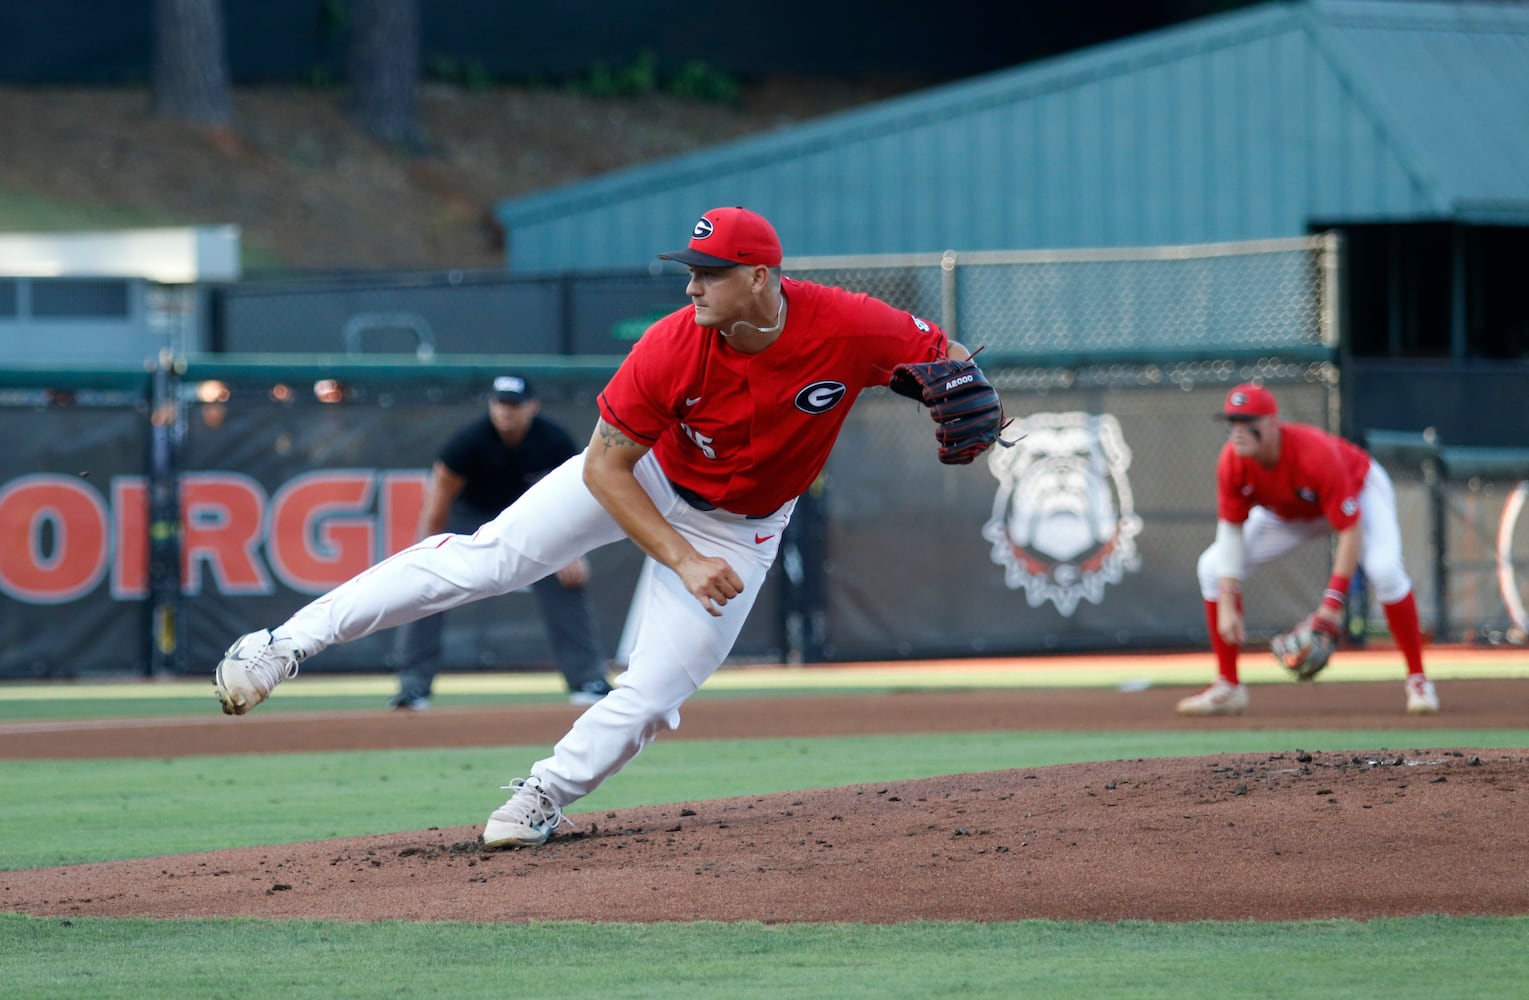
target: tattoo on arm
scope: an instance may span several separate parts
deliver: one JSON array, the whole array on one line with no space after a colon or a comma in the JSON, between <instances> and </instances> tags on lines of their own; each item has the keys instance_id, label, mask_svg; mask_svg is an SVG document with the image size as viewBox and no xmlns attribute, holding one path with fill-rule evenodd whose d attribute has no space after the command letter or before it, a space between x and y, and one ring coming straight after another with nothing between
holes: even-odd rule
<instances>
[{"instance_id":1,"label":"tattoo on arm","mask_svg":"<svg viewBox=\"0 0 1529 1000\"><path fill-rule=\"evenodd\" d=\"M603 420L599 420L597 427L597 435L604 450L608 451L613 448L624 447L638 447L639 445L617 428Z\"/></svg>"}]
</instances>

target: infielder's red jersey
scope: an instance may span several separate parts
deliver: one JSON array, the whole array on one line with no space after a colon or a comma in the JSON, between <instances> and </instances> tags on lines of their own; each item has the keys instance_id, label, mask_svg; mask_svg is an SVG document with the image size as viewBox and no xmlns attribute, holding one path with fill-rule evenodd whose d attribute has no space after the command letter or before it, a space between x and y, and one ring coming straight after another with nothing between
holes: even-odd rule
<instances>
[{"instance_id":1,"label":"infielder's red jersey","mask_svg":"<svg viewBox=\"0 0 1529 1000\"><path fill-rule=\"evenodd\" d=\"M1352 526L1360 515L1358 497L1371 463L1370 456L1358 446L1309 424L1282 423L1280 457L1274 468L1267 468L1252 459L1238 457L1230 443L1224 446L1218 464L1218 519L1234 523L1244 522L1253 506L1262 506L1285 520L1311 520L1324 516L1336 532Z\"/></svg>"},{"instance_id":2,"label":"infielder's red jersey","mask_svg":"<svg viewBox=\"0 0 1529 1000\"><path fill-rule=\"evenodd\" d=\"M865 295L783 277L782 289L787 301L786 325L779 338L760 354L734 351L719 332L695 324L693 306L686 306L649 327L597 399L603 418L636 442L649 445L670 480L729 512L762 517L804 492L821 471L852 405L864 387L888 384L894 365L943 358L949 349L946 335L936 326Z\"/></svg>"}]
</instances>

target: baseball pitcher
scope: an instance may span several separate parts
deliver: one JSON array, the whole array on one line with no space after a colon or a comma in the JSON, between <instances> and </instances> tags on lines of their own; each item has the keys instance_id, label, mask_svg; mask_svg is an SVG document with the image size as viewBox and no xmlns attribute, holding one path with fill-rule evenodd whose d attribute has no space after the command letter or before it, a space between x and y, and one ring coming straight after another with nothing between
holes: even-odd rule
<instances>
[{"instance_id":1,"label":"baseball pitcher","mask_svg":"<svg viewBox=\"0 0 1529 1000\"><path fill-rule=\"evenodd\" d=\"M887 385L930 406L941 462L967 464L998 439L1004 421L999 397L965 350L934 325L868 296L781 276L782 244L767 219L741 207L709 210L695 223L687 248L659 256L689 267L688 305L652 324L598 397L599 417L587 448L543 478L475 534L433 536L395 555L299 610L286 623L239 637L217 667L214 686L226 714L243 714L259 704L306 659L328 647L476 600L522 588L607 543L630 537L660 567L647 577L628 667L612 692L584 712L548 755L507 786L514 793L485 823L484 843L494 848L543 844L565 821L562 810L616 773L661 732L679 726L681 706L725 660L776 554L797 497L818 477L855 399L868 386Z\"/></svg>"}]
</instances>

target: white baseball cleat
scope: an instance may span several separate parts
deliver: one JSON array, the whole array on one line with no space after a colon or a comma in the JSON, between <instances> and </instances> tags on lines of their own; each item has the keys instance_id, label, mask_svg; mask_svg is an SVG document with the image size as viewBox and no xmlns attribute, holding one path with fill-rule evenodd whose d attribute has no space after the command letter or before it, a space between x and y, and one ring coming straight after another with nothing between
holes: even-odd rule
<instances>
[{"instance_id":1,"label":"white baseball cleat","mask_svg":"<svg viewBox=\"0 0 1529 1000\"><path fill-rule=\"evenodd\" d=\"M295 676L304 654L295 648L290 637L273 635L269 630L262 629L240 637L228 650L215 670L215 689L224 714L243 715L266 699L274 688L284 680Z\"/></svg>"},{"instance_id":2,"label":"white baseball cleat","mask_svg":"<svg viewBox=\"0 0 1529 1000\"><path fill-rule=\"evenodd\" d=\"M1440 709L1440 703L1434 686L1431 681L1421 674L1413 674L1408 677L1405 685L1406 693L1406 710L1408 714L1418 715L1427 714L1436 714Z\"/></svg>"},{"instance_id":3,"label":"white baseball cleat","mask_svg":"<svg viewBox=\"0 0 1529 1000\"><path fill-rule=\"evenodd\" d=\"M1249 705L1248 692L1244 684L1231 684L1219 676L1212 684L1199 693L1180 700L1175 708L1179 714L1194 716L1241 715Z\"/></svg>"},{"instance_id":4,"label":"white baseball cleat","mask_svg":"<svg viewBox=\"0 0 1529 1000\"><path fill-rule=\"evenodd\" d=\"M557 804L550 798L534 778L513 780L505 789L514 789L514 795L501 807L493 812L486 823L483 835L484 846L491 848L514 848L544 844L561 825L568 821Z\"/></svg>"}]
</instances>

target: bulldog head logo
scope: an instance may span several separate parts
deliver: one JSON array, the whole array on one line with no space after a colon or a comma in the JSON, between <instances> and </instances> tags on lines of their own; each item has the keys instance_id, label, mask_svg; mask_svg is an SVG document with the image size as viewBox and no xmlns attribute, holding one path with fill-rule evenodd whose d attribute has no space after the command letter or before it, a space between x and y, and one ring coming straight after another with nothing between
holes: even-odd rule
<instances>
[{"instance_id":1,"label":"bulldog head logo","mask_svg":"<svg viewBox=\"0 0 1529 1000\"><path fill-rule=\"evenodd\" d=\"M1074 413L1040 413L1015 422L1013 430L1020 440L1014 448L990 450L987 465L999 483L990 519L983 525L982 536L992 543L991 559L1005 570L1005 584L1011 589L1024 589L1031 608L1050 600L1061 615L1071 617L1081 599L1100 604L1107 584L1120 583L1125 572L1140 569L1140 559L1134 540L1142 525L1135 512L1127 472L1132 457L1115 416Z\"/></svg>"}]
</instances>

